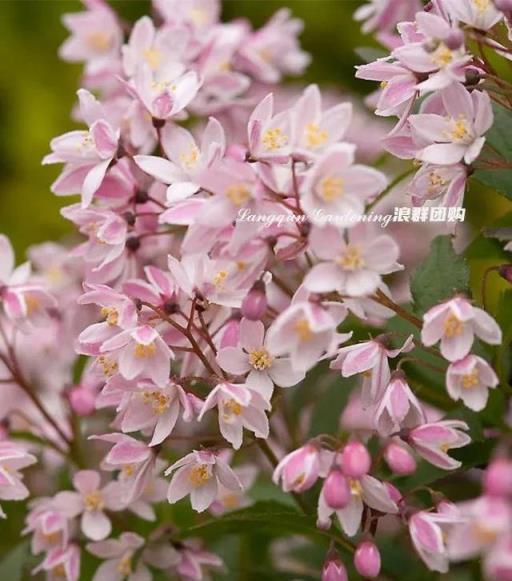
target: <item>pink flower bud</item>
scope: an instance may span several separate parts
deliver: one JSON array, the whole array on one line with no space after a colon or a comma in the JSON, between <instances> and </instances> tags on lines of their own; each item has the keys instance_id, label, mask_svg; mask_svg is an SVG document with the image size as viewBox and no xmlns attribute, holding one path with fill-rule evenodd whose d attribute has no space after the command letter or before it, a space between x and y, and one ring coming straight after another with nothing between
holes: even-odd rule
<instances>
[{"instance_id":1,"label":"pink flower bud","mask_svg":"<svg viewBox=\"0 0 512 581\"><path fill-rule=\"evenodd\" d=\"M69 402L72 409L78 416L89 416L95 409L96 394L92 389L81 386L76 386L69 392Z\"/></svg>"},{"instance_id":2,"label":"pink flower bud","mask_svg":"<svg viewBox=\"0 0 512 581\"><path fill-rule=\"evenodd\" d=\"M504 458L499 458L491 462L484 476L484 487L487 494L494 496L503 496L512 495L512 461Z\"/></svg>"},{"instance_id":3,"label":"pink flower bud","mask_svg":"<svg viewBox=\"0 0 512 581\"><path fill-rule=\"evenodd\" d=\"M453 29L445 39L444 37L444 44L451 50L457 50L463 45L464 41L464 33L459 29Z\"/></svg>"},{"instance_id":4,"label":"pink flower bud","mask_svg":"<svg viewBox=\"0 0 512 581\"><path fill-rule=\"evenodd\" d=\"M351 478L359 478L365 475L369 472L371 465L371 458L365 446L359 442L349 442L344 448L341 456L342 468L344 474Z\"/></svg>"},{"instance_id":5,"label":"pink flower bud","mask_svg":"<svg viewBox=\"0 0 512 581\"><path fill-rule=\"evenodd\" d=\"M356 550L354 558L354 564L357 571L361 576L368 578L374 578L378 576L380 572L381 564L380 552L375 544L370 541L365 541L360 543Z\"/></svg>"},{"instance_id":6,"label":"pink flower bud","mask_svg":"<svg viewBox=\"0 0 512 581\"><path fill-rule=\"evenodd\" d=\"M385 460L392 471L396 474L402 476L412 474L416 469L416 461L409 451L395 442L391 442L386 448L384 455Z\"/></svg>"},{"instance_id":7,"label":"pink flower bud","mask_svg":"<svg viewBox=\"0 0 512 581\"><path fill-rule=\"evenodd\" d=\"M267 302L265 290L265 285L261 280L256 281L251 289L242 302L241 311L244 317L252 321L260 320L265 315L267 308Z\"/></svg>"},{"instance_id":8,"label":"pink flower bud","mask_svg":"<svg viewBox=\"0 0 512 581\"><path fill-rule=\"evenodd\" d=\"M323 567L321 581L348 581L348 577L346 569L339 557L336 553L329 553Z\"/></svg>"},{"instance_id":9,"label":"pink flower bud","mask_svg":"<svg viewBox=\"0 0 512 581\"><path fill-rule=\"evenodd\" d=\"M349 503L351 496L350 488L346 478L339 469L334 469L329 474L323 486L323 494L327 505L333 509L340 509L345 507Z\"/></svg>"}]
</instances>

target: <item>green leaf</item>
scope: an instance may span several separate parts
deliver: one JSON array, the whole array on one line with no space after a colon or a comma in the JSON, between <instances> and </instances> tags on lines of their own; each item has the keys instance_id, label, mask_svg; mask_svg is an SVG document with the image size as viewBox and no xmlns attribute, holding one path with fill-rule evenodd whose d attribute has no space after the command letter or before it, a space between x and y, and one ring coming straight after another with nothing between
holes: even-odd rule
<instances>
[{"instance_id":1,"label":"green leaf","mask_svg":"<svg viewBox=\"0 0 512 581\"><path fill-rule=\"evenodd\" d=\"M0 564L0 579L8 581L22 581L24 569L28 555L28 543L25 542L17 545L6 554Z\"/></svg>"},{"instance_id":2,"label":"green leaf","mask_svg":"<svg viewBox=\"0 0 512 581\"><path fill-rule=\"evenodd\" d=\"M490 187L507 198L512 200L512 170L505 168L501 169L478 169L473 175L474 178L484 185Z\"/></svg>"},{"instance_id":3,"label":"green leaf","mask_svg":"<svg viewBox=\"0 0 512 581\"><path fill-rule=\"evenodd\" d=\"M411 288L416 312L420 314L442 301L451 297L457 292L468 292L469 280L469 270L465 258L455 253L450 236L438 236L432 242L429 256L417 269L412 277Z\"/></svg>"}]
</instances>

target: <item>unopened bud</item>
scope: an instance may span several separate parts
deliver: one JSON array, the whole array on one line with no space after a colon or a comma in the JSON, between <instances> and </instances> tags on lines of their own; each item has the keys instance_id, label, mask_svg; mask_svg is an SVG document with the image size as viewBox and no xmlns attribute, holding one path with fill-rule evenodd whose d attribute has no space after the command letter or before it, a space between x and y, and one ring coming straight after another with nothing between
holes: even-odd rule
<instances>
[{"instance_id":1,"label":"unopened bud","mask_svg":"<svg viewBox=\"0 0 512 581\"><path fill-rule=\"evenodd\" d=\"M384 455L386 462L391 470L396 474L402 476L414 473L416 469L416 461L410 452L402 446L392 441L386 448Z\"/></svg>"},{"instance_id":2,"label":"unopened bud","mask_svg":"<svg viewBox=\"0 0 512 581\"><path fill-rule=\"evenodd\" d=\"M354 558L354 564L357 571L361 576L368 578L374 578L379 575L381 566L381 560L380 553L376 545L370 541L364 541L357 547Z\"/></svg>"},{"instance_id":3,"label":"unopened bud","mask_svg":"<svg viewBox=\"0 0 512 581\"><path fill-rule=\"evenodd\" d=\"M261 280L256 281L251 289L242 302L241 310L243 317L244 317L252 321L257 321L262 319L266 312L267 308L267 302L265 289L265 285Z\"/></svg>"},{"instance_id":4,"label":"unopened bud","mask_svg":"<svg viewBox=\"0 0 512 581\"><path fill-rule=\"evenodd\" d=\"M507 496L512 495L512 461L505 458L499 458L492 461L489 465L484 476L484 487L487 494L494 496Z\"/></svg>"},{"instance_id":5,"label":"unopened bud","mask_svg":"<svg viewBox=\"0 0 512 581\"><path fill-rule=\"evenodd\" d=\"M498 267L498 271L499 275L507 281L507 282L512 283L512 264L503 264Z\"/></svg>"},{"instance_id":6,"label":"unopened bud","mask_svg":"<svg viewBox=\"0 0 512 581\"><path fill-rule=\"evenodd\" d=\"M349 442L344 448L341 456L342 468L344 474L351 478L359 478L365 475L369 472L371 465L371 458L369 453L365 446L359 442Z\"/></svg>"},{"instance_id":7,"label":"unopened bud","mask_svg":"<svg viewBox=\"0 0 512 581\"><path fill-rule=\"evenodd\" d=\"M447 48L451 50L456 50L460 48L464 43L464 34L461 30L457 28L452 30L447 37L443 41Z\"/></svg>"},{"instance_id":8,"label":"unopened bud","mask_svg":"<svg viewBox=\"0 0 512 581\"><path fill-rule=\"evenodd\" d=\"M322 573L321 581L348 581L348 577L346 569L344 565L338 555L334 552L329 552L323 568Z\"/></svg>"},{"instance_id":9,"label":"unopened bud","mask_svg":"<svg viewBox=\"0 0 512 581\"><path fill-rule=\"evenodd\" d=\"M78 416L87 416L93 413L95 409L96 394L92 389L80 385L73 388L69 393L69 402L72 409Z\"/></svg>"},{"instance_id":10,"label":"unopened bud","mask_svg":"<svg viewBox=\"0 0 512 581\"><path fill-rule=\"evenodd\" d=\"M347 506L351 498L350 488L346 478L340 470L334 469L328 475L323 486L323 494L325 501L330 508L338 510Z\"/></svg>"},{"instance_id":11,"label":"unopened bud","mask_svg":"<svg viewBox=\"0 0 512 581\"><path fill-rule=\"evenodd\" d=\"M473 86L477 85L480 81L481 80L481 76L480 72L476 69L472 68L465 70L465 82L466 86Z\"/></svg>"}]
</instances>

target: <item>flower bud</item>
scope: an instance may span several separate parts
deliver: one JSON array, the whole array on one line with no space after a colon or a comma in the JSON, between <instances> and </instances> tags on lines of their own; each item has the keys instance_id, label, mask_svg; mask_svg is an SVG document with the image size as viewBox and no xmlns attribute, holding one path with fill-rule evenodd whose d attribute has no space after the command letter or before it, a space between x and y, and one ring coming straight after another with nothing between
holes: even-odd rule
<instances>
[{"instance_id":1,"label":"flower bud","mask_svg":"<svg viewBox=\"0 0 512 581\"><path fill-rule=\"evenodd\" d=\"M476 69L472 68L468 68L465 72L465 82L466 86L470 86L469 87L477 85L480 81L482 77L481 78L481 73Z\"/></svg>"},{"instance_id":2,"label":"flower bud","mask_svg":"<svg viewBox=\"0 0 512 581\"><path fill-rule=\"evenodd\" d=\"M396 474L402 476L414 473L416 469L416 462L412 454L402 446L392 441L386 448L384 453L384 457L390 469Z\"/></svg>"},{"instance_id":3,"label":"flower bud","mask_svg":"<svg viewBox=\"0 0 512 581\"><path fill-rule=\"evenodd\" d=\"M334 469L329 474L325 481L323 488L323 492L324 498L328 506L333 509L340 509L345 507L349 503L351 496L350 488L346 478L339 469Z\"/></svg>"},{"instance_id":4,"label":"flower bud","mask_svg":"<svg viewBox=\"0 0 512 581\"><path fill-rule=\"evenodd\" d=\"M80 385L73 388L69 393L69 402L72 409L78 416L89 416L95 409L96 393L91 389Z\"/></svg>"},{"instance_id":5,"label":"flower bud","mask_svg":"<svg viewBox=\"0 0 512 581\"><path fill-rule=\"evenodd\" d=\"M323 568L322 573L321 581L348 581L348 577L346 569L344 565L338 555L334 552L329 552Z\"/></svg>"},{"instance_id":6,"label":"flower bud","mask_svg":"<svg viewBox=\"0 0 512 581\"><path fill-rule=\"evenodd\" d=\"M512 264L503 264L498 267L498 271L500 276L506 280L507 282L512 283Z\"/></svg>"},{"instance_id":7,"label":"flower bud","mask_svg":"<svg viewBox=\"0 0 512 581\"><path fill-rule=\"evenodd\" d=\"M484 487L487 494L494 496L503 496L512 495L512 461L505 458L499 458L492 461L485 472L484 479Z\"/></svg>"},{"instance_id":8,"label":"flower bud","mask_svg":"<svg viewBox=\"0 0 512 581\"><path fill-rule=\"evenodd\" d=\"M497 9L505 12L508 11L512 11L512 0L494 0L494 4Z\"/></svg>"},{"instance_id":9,"label":"flower bud","mask_svg":"<svg viewBox=\"0 0 512 581\"><path fill-rule=\"evenodd\" d=\"M369 453L365 446L359 442L350 442L345 446L341 455L342 469L345 475L351 478L359 478L365 475L369 472L371 465L371 458Z\"/></svg>"},{"instance_id":10,"label":"flower bud","mask_svg":"<svg viewBox=\"0 0 512 581\"><path fill-rule=\"evenodd\" d=\"M380 553L376 545L370 541L364 541L359 544L356 550L354 558L354 564L357 571L361 576L368 578L374 578L379 575L381 566L381 560Z\"/></svg>"},{"instance_id":11,"label":"flower bud","mask_svg":"<svg viewBox=\"0 0 512 581\"><path fill-rule=\"evenodd\" d=\"M252 321L258 321L265 315L267 308L267 302L265 289L265 285L261 280L256 281L251 289L242 302L241 310L243 317L244 317Z\"/></svg>"},{"instance_id":12,"label":"flower bud","mask_svg":"<svg viewBox=\"0 0 512 581\"><path fill-rule=\"evenodd\" d=\"M318 479L320 471L320 452L318 448L315 444L309 443L292 452L283 458L276 468L273 475L273 479L275 483L282 479L282 487L285 492L293 491L296 492L302 492L311 488Z\"/></svg>"},{"instance_id":13,"label":"flower bud","mask_svg":"<svg viewBox=\"0 0 512 581\"><path fill-rule=\"evenodd\" d=\"M464 41L464 33L459 29L453 29L449 34L444 40L444 43L448 49L453 50L457 50L463 45Z\"/></svg>"}]
</instances>

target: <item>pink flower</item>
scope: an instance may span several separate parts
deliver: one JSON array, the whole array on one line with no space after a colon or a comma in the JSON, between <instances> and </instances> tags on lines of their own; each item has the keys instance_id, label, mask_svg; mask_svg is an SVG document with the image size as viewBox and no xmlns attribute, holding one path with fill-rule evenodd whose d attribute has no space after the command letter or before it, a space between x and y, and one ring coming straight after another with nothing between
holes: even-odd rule
<instances>
[{"instance_id":1,"label":"pink flower","mask_svg":"<svg viewBox=\"0 0 512 581\"><path fill-rule=\"evenodd\" d=\"M397 514L398 510L397 504L393 501L385 484L367 474L357 478L349 478L350 499L347 505L342 508L335 509L330 507L326 501L323 489L320 494L318 502L318 526L322 528L329 528L331 524L331 517L335 513L345 534L350 537L354 536L360 527L364 505L383 513Z\"/></svg>"},{"instance_id":2,"label":"pink flower","mask_svg":"<svg viewBox=\"0 0 512 581\"><path fill-rule=\"evenodd\" d=\"M78 546L73 543L65 547L56 547L50 550L41 564L33 570L33 574L42 571L46 571L48 581L78 581L80 574L80 550Z\"/></svg>"},{"instance_id":3,"label":"pink flower","mask_svg":"<svg viewBox=\"0 0 512 581\"><path fill-rule=\"evenodd\" d=\"M71 36L63 43L59 50L60 57L64 60L74 62L86 61L97 67L118 56L123 38L123 32L115 14L110 8L106 2L88 2L88 11L63 15L63 22L67 29L71 32Z\"/></svg>"},{"instance_id":4,"label":"pink flower","mask_svg":"<svg viewBox=\"0 0 512 581\"><path fill-rule=\"evenodd\" d=\"M0 441L0 500L23 500L29 496L29 491L23 483L20 470L37 462L37 459L31 454L21 445L7 440ZM0 517L5 517L5 515L0 507Z\"/></svg>"},{"instance_id":5,"label":"pink flower","mask_svg":"<svg viewBox=\"0 0 512 581\"><path fill-rule=\"evenodd\" d=\"M422 206L426 201L435 200L441 198L441 205L448 207L462 206L467 176L467 170L463 164L449 165L441 165L423 164L414 177L409 186L409 191L412 197L413 206Z\"/></svg>"},{"instance_id":6,"label":"pink flower","mask_svg":"<svg viewBox=\"0 0 512 581\"><path fill-rule=\"evenodd\" d=\"M498 378L495 372L485 360L478 356L471 354L462 359L450 364L447 371L446 378L446 386L450 397L456 401L461 399L467 407L475 411L480 411L485 408L488 398L488 390L497 386L499 382Z\"/></svg>"},{"instance_id":7,"label":"pink flower","mask_svg":"<svg viewBox=\"0 0 512 581\"><path fill-rule=\"evenodd\" d=\"M386 447L384 453L385 460L392 472L400 476L409 475L415 472L417 466L416 461L405 445L398 440L392 440Z\"/></svg>"},{"instance_id":8,"label":"pink flower","mask_svg":"<svg viewBox=\"0 0 512 581\"><path fill-rule=\"evenodd\" d=\"M97 541L105 538L111 533L111 521L105 514L104 510L111 511L121 510L122 506L119 499L119 488L116 482L111 482L104 487L100 489L100 474L93 470L80 470L73 478L73 484L78 492L63 491L58 493L54 500L55 506L70 518L74 518L81 514L81 530L88 538Z\"/></svg>"},{"instance_id":9,"label":"pink flower","mask_svg":"<svg viewBox=\"0 0 512 581\"><path fill-rule=\"evenodd\" d=\"M343 103L322 111L322 99L320 91L317 85L309 85L303 92L301 96L294 106L292 112L295 126L294 137L294 146L295 152L303 155L307 158L320 153L342 139L347 130L352 118L352 103Z\"/></svg>"},{"instance_id":10,"label":"pink flower","mask_svg":"<svg viewBox=\"0 0 512 581\"><path fill-rule=\"evenodd\" d=\"M309 489L314 485L320 474L321 468L321 452L317 445L313 443L309 443L287 455L281 460L275 469L273 475L273 481L277 484L281 479L281 486L285 492L303 492Z\"/></svg>"},{"instance_id":11,"label":"pink flower","mask_svg":"<svg viewBox=\"0 0 512 581\"><path fill-rule=\"evenodd\" d=\"M174 473L169 486L167 498L170 503L175 503L190 494L192 508L198 512L203 512L217 499L220 485L226 489L238 492L242 490L242 486L237 476L226 462L218 455L206 450L194 451L174 463L165 472L165 476Z\"/></svg>"},{"instance_id":12,"label":"pink flower","mask_svg":"<svg viewBox=\"0 0 512 581\"><path fill-rule=\"evenodd\" d=\"M213 553L203 549L201 543L193 539L183 541L179 550L179 561L176 567L176 571L181 577L187 581L202 581L208 578L208 573L202 570L204 567L218 569L222 569L224 565L222 559Z\"/></svg>"},{"instance_id":13,"label":"pink flower","mask_svg":"<svg viewBox=\"0 0 512 581\"><path fill-rule=\"evenodd\" d=\"M121 502L126 505L137 500L143 493L147 485L153 478L153 472L155 465L155 456L152 449L142 442L123 434L113 433L96 436L91 436L90 439L97 439L115 444L103 460L101 466L102 470L119 471L120 497Z\"/></svg>"},{"instance_id":14,"label":"pink flower","mask_svg":"<svg viewBox=\"0 0 512 581\"><path fill-rule=\"evenodd\" d=\"M409 429L425 423L426 419L423 409L420 403L409 387L403 374L396 372L387 387L375 412L375 426L380 435L384 436L388 436L403 429Z\"/></svg>"},{"instance_id":15,"label":"pink flower","mask_svg":"<svg viewBox=\"0 0 512 581\"><path fill-rule=\"evenodd\" d=\"M493 124L493 115L489 95L477 89L470 93L462 84L456 83L440 91L439 95L443 110L443 114L429 113L422 113L410 116L409 121L414 136L426 144L417 152L416 157L421 160L432 164L445 165L455 164L463 160L467 164L472 163L479 155L485 141L484 135Z\"/></svg>"},{"instance_id":16,"label":"pink flower","mask_svg":"<svg viewBox=\"0 0 512 581\"><path fill-rule=\"evenodd\" d=\"M323 566L322 573L321 581L348 581L348 577L346 569L343 563L339 557L336 553L332 554L328 554L327 558Z\"/></svg>"},{"instance_id":17,"label":"pink flower","mask_svg":"<svg viewBox=\"0 0 512 581\"><path fill-rule=\"evenodd\" d=\"M381 32L393 30L397 23L412 20L415 14L421 10L422 6L418 0L371 0L355 10L354 17L356 21L363 21L362 32L367 33L377 31Z\"/></svg>"},{"instance_id":18,"label":"pink flower","mask_svg":"<svg viewBox=\"0 0 512 581\"><path fill-rule=\"evenodd\" d=\"M484 561L484 570L486 578L498 581L509 581L512 577L512 533L500 537L496 544L491 548Z\"/></svg>"},{"instance_id":19,"label":"pink flower","mask_svg":"<svg viewBox=\"0 0 512 581\"><path fill-rule=\"evenodd\" d=\"M446 543L446 538L447 534L453 526L458 524L463 521L456 506L447 502L443 502L437 508L437 512L420 511L411 516L409 520L409 532L414 546L419 555L429 569L443 573L447 572L449 568L448 554Z\"/></svg>"},{"instance_id":20,"label":"pink flower","mask_svg":"<svg viewBox=\"0 0 512 581\"><path fill-rule=\"evenodd\" d=\"M367 228L358 226L349 230L345 236L339 229L330 226L321 230L314 231L311 237L311 246L317 256L325 262L315 265L304 279L304 285L311 292L321 293L334 291L354 297L361 297L370 295L376 291L382 282L381 276L399 270L403 267L397 263L399 255L399 248L395 241L389 235L381 235L370 237Z\"/></svg>"},{"instance_id":21,"label":"pink flower","mask_svg":"<svg viewBox=\"0 0 512 581\"><path fill-rule=\"evenodd\" d=\"M346 309L338 303L331 311L309 301L301 301L298 294L292 304L278 315L268 330L266 340L266 346L274 356L289 355L292 367L297 372L305 372L310 369L326 354L332 354L340 342L350 338L350 334L341 335L336 332L336 326L346 317Z\"/></svg>"},{"instance_id":22,"label":"pink flower","mask_svg":"<svg viewBox=\"0 0 512 581\"><path fill-rule=\"evenodd\" d=\"M431 346L440 341L440 349L443 357L453 362L463 358L468 354L472 346L475 335L485 342L493 345L501 343L502 337L501 330L492 317L483 310L472 306L466 298L457 297L431 308L424 316L424 322L421 334L421 340L427 346Z\"/></svg>"},{"instance_id":23,"label":"pink flower","mask_svg":"<svg viewBox=\"0 0 512 581\"><path fill-rule=\"evenodd\" d=\"M291 17L290 9L284 8L275 13L273 17L260 29L252 34L246 35L238 55L238 64L243 71L265 83L275 83L281 80L282 74L289 74L296 75L301 73L310 62L310 56L300 48L297 38L304 26L301 20Z\"/></svg>"},{"instance_id":24,"label":"pink flower","mask_svg":"<svg viewBox=\"0 0 512 581\"><path fill-rule=\"evenodd\" d=\"M495 7L492 1L462 0L444 0L444 4L452 17L470 26L479 30L486 31L493 27L503 18L503 14Z\"/></svg>"},{"instance_id":25,"label":"pink flower","mask_svg":"<svg viewBox=\"0 0 512 581\"><path fill-rule=\"evenodd\" d=\"M250 321L243 318L240 325L240 344L235 347L226 347L220 350L217 356L217 361L224 370L235 375L248 375L245 380L246 387L258 393L269 401L272 395L274 384L284 387L289 387L295 385L303 379L305 375L303 371L294 371L289 357L278 357L267 347L268 340L265 336L264 324L259 321Z\"/></svg>"},{"instance_id":26,"label":"pink flower","mask_svg":"<svg viewBox=\"0 0 512 581\"><path fill-rule=\"evenodd\" d=\"M118 148L119 132L107 119L107 115L102 106L89 91L82 89L78 92L81 115L89 127L88 131L80 130L72 131L53 139L51 145L52 153L43 158L43 164L63 163L67 164L62 175L52 186L52 191L58 194L60 183L69 171L80 172L83 177L80 186L82 197L82 208L89 206L94 195L101 185Z\"/></svg>"},{"instance_id":27,"label":"pink flower","mask_svg":"<svg viewBox=\"0 0 512 581\"><path fill-rule=\"evenodd\" d=\"M357 548L354 557L354 564L358 573L365 578L374 578L379 575L381 566L381 559L379 550L375 543L368 541L362 541Z\"/></svg>"},{"instance_id":28,"label":"pink flower","mask_svg":"<svg viewBox=\"0 0 512 581\"><path fill-rule=\"evenodd\" d=\"M426 460L433 465L446 470L452 470L461 466L461 462L453 459L446 452L451 449L463 447L471 442L471 438L461 430L468 430L469 426L464 422L456 420L444 420L434 423L430 423L424 424L411 430L407 439L408 443Z\"/></svg>"},{"instance_id":29,"label":"pink flower","mask_svg":"<svg viewBox=\"0 0 512 581\"><path fill-rule=\"evenodd\" d=\"M195 181L204 170L210 167L223 156L225 148L225 137L223 128L216 119L210 118L208 124L204 130L200 146L198 146L192 134L182 127L171 123L167 124L161 131L161 142L168 159L154 156L138 155L134 157L135 162L145 172L166 184L170 184L167 190L167 202L171 204L188 198L199 190L200 185Z\"/></svg>"},{"instance_id":30,"label":"pink flower","mask_svg":"<svg viewBox=\"0 0 512 581\"><path fill-rule=\"evenodd\" d=\"M26 534L31 533L31 550L32 554L36 555L42 552L48 552L54 548L58 547L62 549L68 546L70 522L65 514L56 508L52 499L44 498L34 500L30 505L30 511L26 519L26 525L21 534Z\"/></svg>"},{"instance_id":31,"label":"pink flower","mask_svg":"<svg viewBox=\"0 0 512 581\"><path fill-rule=\"evenodd\" d=\"M459 561L487 553L497 542L500 538L504 538L511 533L512 513L512 508L509 501L501 497L481 496L475 500L464 502L458 505L463 518L460 524L451 531L448 537L448 553L451 560ZM489 556L491 565L493 559Z\"/></svg>"},{"instance_id":32,"label":"pink flower","mask_svg":"<svg viewBox=\"0 0 512 581\"><path fill-rule=\"evenodd\" d=\"M122 581L126 578L130 581L145 581L151 578L151 573L144 563L142 559L138 559L136 567L134 563L136 553L144 546L144 539L135 533L131 532L123 532L118 539L110 539L92 543L89 543L86 547L90 553L99 558L106 560L97 569L92 581Z\"/></svg>"},{"instance_id":33,"label":"pink flower","mask_svg":"<svg viewBox=\"0 0 512 581\"><path fill-rule=\"evenodd\" d=\"M153 71L148 64L144 62L137 70L130 84L125 84L128 91L139 100L153 118L162 122L183 112L196 95L199 89L200 83L196 73L190 70L186 72L182 64L171 63L160 69Z\"/></svg>"},{"instance_id":34,"label":"pink flower","mask_svg":"<svg viewBox=\"0 0 512 581\"><path fill-rule=\"evenodd\" d=\"M144 325L131 329L122 331L102 344L100 352L112 354L117 359L120 374L127 379L142 378L150 378L156 385L168 383L171 367L170 362L174 354L164 341L156 329L148 325Z\"/></svg>"},{"instance_id":35,"label":"pink flower","mask_svg":"<svg viewBox=\"0 0 512 581\"><path fill-rule=\"evenodd\" d=\"M252 503L252 499L247 495L247 491L251 488L257 477L258 473L258 468L250 464L235 467L233 471L239 480L242 486L242 490L238 491L234 491L226 488L220 482L217 499L210 506L208 511L215 516L219 516L228 512L246 507ZM226 461L230 461L231 455L225 454Z\"/></svg>"},{"instance_id":36,"label":"pink flower","mask_svg":"<svg viewBox=\"0 0 512 581\"><path fill-rule=\"evenodd\" d=\"M269 409L270 405L262 395L242 384L220 383L211 391L206 399L197 420L201 421L206 412L217 405L218 411L218 419L220 432L223 436L235 449L239 449L243 440L243 429L246 428L259 438L267 438L269 433L269 425L265 410Z\"/></svg>"},{"instance_id":37,"label":"pink flower","mask_svg":"<svg viewBox=\"0 0 512 581\"><path fill-rule=\"evenodd\" d=\"M143 431L153 433L148 446L154 446L163 442L172 432L180 416L186 421L191 421L193 414L192 407L183 388L177 384L172 382L161 387L149 382L139 382L136 388L127 389L117 409L118 413L117 423L123 432Z\"/></svg>"},{"instance_id":38,"label":"pink flower","mask_svg":"<svg viewBox=\"0 0 512 581\"><path fill-rule=\"evenodd\" d=\"M319 157L308 173L301 188L301 204L308 218L315 224L324 225L328 216L336 216L339 221L336 225L349 226L354 223L354 217L364 214L365 202L379 194L386 187L387 181L385 175L372 168L354 163L355 146L343 143L331 145L324 154ZM312 240L313 248L317 250Z\"/></svg>"},{"instance_id":39,"label":"pink flower","mask_svg":"<svg viewBox=\"0 0 512 581\"><path fill-rule=\"evenodd\" d=\"M390 381L391 375L388 359L397 357L401 353L410 351L413 347L412 334L406 340L402 346L396 349L392 349L386 346L386 336L377 337L373 340L341 348L335 360L331 363L330 367L341 371L342 377L350 377L356 374L363 374L363 389L362 398L364 407L379 400L384 390Z\"/></svg>"}]
</instances>

